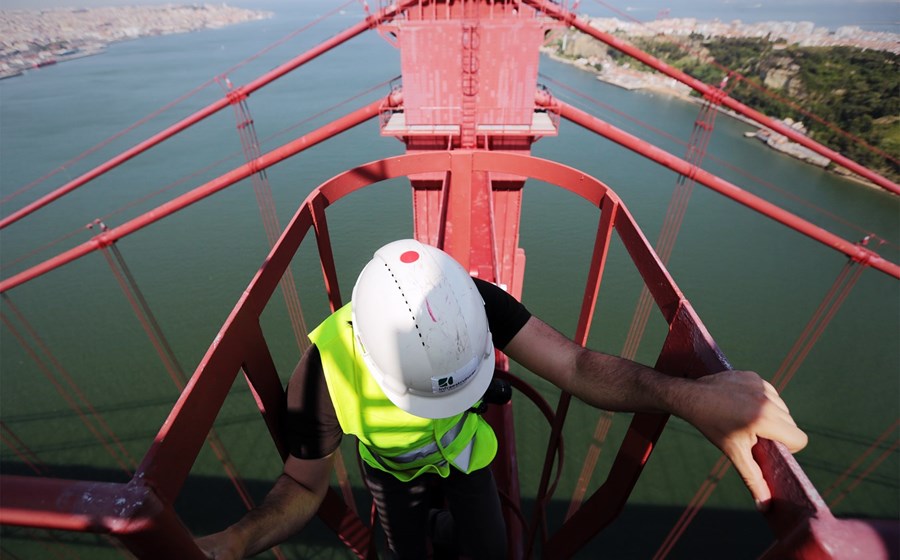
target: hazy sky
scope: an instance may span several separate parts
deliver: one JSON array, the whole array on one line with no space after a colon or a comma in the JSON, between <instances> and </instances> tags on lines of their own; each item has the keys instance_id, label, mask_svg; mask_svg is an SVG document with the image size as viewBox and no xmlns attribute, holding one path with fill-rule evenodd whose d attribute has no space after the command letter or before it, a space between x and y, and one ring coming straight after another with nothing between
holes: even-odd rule
<instances>
[{"instance_id":1,"label":"hazy sky","mask_svg":"<svg viewBox=\"0 0 900 560\"><path fill-rule=\"evenodd\" d=\"M749 9L762 10L779 5L808 6L811 10L823 6L845 6L848 12L869 4L896 5L900 12L900 4L894 0L671 0L606 0L602 3L589 0L581 0L580 9L602 8L603 3L624 11L629 10L657 9L661 6L669 7L673 11L704 9L717 6L727 6L732 8L739 6ZM0 0L0 9L38 9L50 7L78 7L162 4L168 3L179 4L187 4L198 3L191 0L23 0ZM240 7L290 5L299 6L304 4L317 5L342 3L341 0L230 0L226 2L219 0L199 0L199 3L223 3ZM370 0L370 5L376 4L378 0Z\"/></svg>"},{"instance_id":2,"label":"hazy sky","mask_svg":"<svg viewBox=\"0 0 900 560\"><path fill-rule=\"evenodd\" d=\"M703 19L741 19L749 22L767 19L788 20L817 20L824 10L828 12L827 26L866 23L878 21L890 31L900 32L900 1L896 0L581 0L579 10L601 17L620 17L611 8L640 20L652 20L665 8L672 17L695 17ZM53 7L86 7L173 3L186 4L197 2L219 3L223 0L0 0L0 9L37 9ZM305 5L311 8L338 5L346 0L228 0L226 4L242 7L275 10L289 8L293 10ZM379 0L369 0L369 5L376 6Z\"/></svg>"}]
</instances>

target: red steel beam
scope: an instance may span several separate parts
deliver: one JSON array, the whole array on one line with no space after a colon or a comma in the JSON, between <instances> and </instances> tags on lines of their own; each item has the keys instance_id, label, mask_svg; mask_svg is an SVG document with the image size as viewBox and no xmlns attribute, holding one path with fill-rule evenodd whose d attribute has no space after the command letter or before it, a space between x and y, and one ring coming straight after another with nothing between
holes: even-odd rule
<instances>
[{"instance_id":1,"label":"red steel beam","mask_svg":"<svg viewBox=\"0 0 900 560\"><path fill-rule=\"evenodd\" d=\"M237 99L242 99L254 92L322 54L340 45L365 31L393 18L396 14L415 4L417 0L408 0L388 7L341 32L313 48L268 72L247 84L229 92L226 96L194 113L80 176L67 183L36 201L0 220L0 230L34 212L162 142L230 105Z\"/></svg>"},{"instance_id":2,"label":"red steel beam","mask_svg":"<svg viewBox=\"0 0 900 560\"><path fill-rule=\"evenodd\" d=\"M247 347L265 343L257 320L312 222L312 212L304 202L233 311L150 449L134 481L126 485L78 481L33 480L29 477L1 477L0 486L5 501L0 509L0 523L116 534L138 557L182 557L183 551L197 552L193 541L170 507L202 443L202 435L209 429L241 364L247 360ZM598 205L614 194L598 181L570 168L528 156L487 152L447 153L406 155L377 161L348 171L323 184L309 196L330 203L366 185L393 177L455 168L452 159L466 158L470 170L523 174L561 186ZM687 323L689 329L673 329L665 343L674 362L660 369L678 374L717 371L728 365L628 213L622 206L616 214L616 228L668 321ZM834 543L855 546L864 536L874 552L881 538L878 534L841 534L838 541L811 533L808 528L821 500L787 450L764 441L753 449L765 472L779 476L767 476L776 497L767 518L788 552L813 539L816 546L828 548ZM652 446L647 433L636 434L636 446L619 451L624 461L601 488L622 500L627 493L619 482L635 476L628 464L644 463ZM553 538L560 549L591 537L590 523L575 525L573 516ZM597 513L611 514L621 506L596 493L582 509L595 522ZM365 550L368 536L362 525L350 532L360 535L358 550ZM700 352L687 365L682 348ZM271 364L266 363L257 373L272 375Z\"/></svg>"},{"instance_id":3,"label":"red steel beam","mask_svg":"<svg viewBox=\"0 0 900 560\"><path fill-rule=\"evenodd\" d=\"M540 92L537 97L538 104L559 112L561 116L585 128L609 139L649 159L696 181L835 250L840 251L852 259L896 278L900 279L900 266L883 258L876 253L857 244L846 240L746 191L735 185L649 143L609 124L602 120L550 96Z\"/></svg>"},{"instance_id":4,"label":"red steel beam","mask_svg":"<svg viewBox=\"0 0 900 560\"><path fill-rule=\"evenodd\" d=\"M119 226L97 235L85 242L20 273L0 282L0 294L112 243L213 194L281 161L297 154L329 138L356 126L377 115L388 101L376 99L376 101L244 164L158 207Z\"/></svg>"},{"instance_id":5,"label":"red steel beam","mask_svg":"<svg viewBox=\"0 0 900 560\"><path fill-rule=\"evenodd\" d=\"M709 98L720 100L721 104L779 133L859 175L894 194L900 195L900 185L832 150L776 120L757 111L726 95L720 90L701 81L671 66L626 42L612 35L603 32L591 26L588 21L578 19L576 15L560 6L545 0L522 0L527 4L615 48L639 61L688 86Z\"/></svg>"},{"instance_id":6,"label":"red steel beam","mask_svg":"<svg viewBox=\"0 0 900 560\"><path fill-rule=\"evenodd\" d=\"M115 535L137 558L178 558L188 560L198 560L206 558L197 547L191 534L179 519L172 506L160 499L150 486L134 481L124 484L14 476L0 477L0 491L3 497L3 504L0 508L0 524Z\"/></svg>"}]
</instances>

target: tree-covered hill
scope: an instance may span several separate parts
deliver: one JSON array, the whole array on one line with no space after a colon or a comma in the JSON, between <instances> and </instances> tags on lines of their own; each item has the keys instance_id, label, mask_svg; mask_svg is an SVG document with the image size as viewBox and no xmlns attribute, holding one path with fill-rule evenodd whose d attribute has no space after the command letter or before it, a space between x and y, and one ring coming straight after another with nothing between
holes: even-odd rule
<instances>
[{"instance_id":1,"label":"tree-covered hill","mask_svg":"<svg viewBox=\"0 0 900 560\"><path fill-rule=\"evenodd\" d=\"M739 38L706 38L694 35L687 39L658 36L651 38L628 38L632 43L677 68L709 84L719 84L730 69L729 94L736 99L774 118L790 118L804 122L815 140L896 181L900 180L900 71L897 54L846 47L802 47L761 39ZM582 39L573 48L586 48L594 39ZM626 58L609 48L606 55L613 59ZM570 46L568 54L578 56Z\"/></svg>"}]
</instances>

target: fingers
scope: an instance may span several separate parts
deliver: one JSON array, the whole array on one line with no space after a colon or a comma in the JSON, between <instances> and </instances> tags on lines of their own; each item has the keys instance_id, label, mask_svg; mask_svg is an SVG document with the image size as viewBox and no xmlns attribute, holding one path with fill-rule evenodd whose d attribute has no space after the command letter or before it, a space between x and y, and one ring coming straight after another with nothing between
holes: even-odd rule
<instances>
[{"instance_id":1,"label":"fingers","mask_svg":"<svg viewBox=\"0 0 900 560\"><path fill-rule=\"evenodd\" d=\"M807 435L797 427L788 407L773 385L752 372L740 372L746 375L745 379L749 378L750 374L762 383L762 390L769 404L775 407L766 407L761 411L763 420L757 434L760 437L781 442L793 453L800 451L807 445L808 439Z\"/></svg>"},{"instance_id":2,"label":"fingers","mask_svg":"<svg viewBox=\"0 0 900 560\"><path fill-rule=\"evenodd\" d=\"M703 404L698 410L703 412L688 419L716 445L726 453L753 497L759 509L765 509L773 497L759 465L754 459L751 450L760 438L783 443L792 454L804 448L808 441L807 435L797 426L786 404L774 386L761 378L758 374L748 371L729 370L716 375L706 377L701 381L709 391L701 395Z\"/></svg>"},{"instance_id":3,"label":"fingers","mask_svg":"<svg viewBox=\"0 0 900 560\"><path fill-rule=\"evenodd\" d=\"M795 453L805 448L808 442L808 437L806 433L795 425L791 417L789 415L779 418L770 418L768 422L760 426L757 435L767 439L783 443L791 453Z\"/></svg>"},{"instance_id":4,"label":"fingers","mask_svg":"<svg viewBox=\"0 0 900 560\"><path fill-rule=\"evenodd\" d=\"M764 389L770 403L776 406L764 411L765 421L759 430L758 436L781 442L793 453L800 451L807 445L808 439L807 434L798 428L786 405L772 385L764 381Z\"/></svg>"},{"instance_id":5,"label":"fingers","mask_svg":"<svg viewBox=\"0 0 900 560\"><path fill-rule=\"evenodd\" d=\"M741 446L734 451L729 457L753 497L758 509L762 510L766 508L772 497L771 492L759 466L753 458L750 450L751 446Z\"/></svg>"},{"instance_id":6,"label":"fingers","mask_svg":"<svg viewBox=\"0 0 900 560\"><path fill-rule=\"evenodd\" d=\"M762 380L764 392L770 401L782 410L789 415L790 412L786 404L779 394L776 388L770 383L764 380Z\"/></svg>"},{"instance_id":7,"label":"fingers","mask_svg":"<svg viewBox=\"0 0 900 560\"><path fill-rule=\"evenodd\" d=\"M783 442L791 453L796 453L805 448L808 442L808 438L807 434L795 426L794 429L790 431L790 436L784 439Z\"/></svg>"}]
</instances>

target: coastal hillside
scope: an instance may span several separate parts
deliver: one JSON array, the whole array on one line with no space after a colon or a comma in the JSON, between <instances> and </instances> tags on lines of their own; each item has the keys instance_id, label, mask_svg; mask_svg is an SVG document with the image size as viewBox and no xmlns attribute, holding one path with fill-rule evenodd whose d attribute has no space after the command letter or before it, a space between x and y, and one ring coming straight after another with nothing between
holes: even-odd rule
<instances>
[{"instance_id":1,"label":"coastal hillside","mask_svg":"<svg viewBox=\"0 0 900 560\"><path fill-rule=\"evenodd\" d=\"M729 71L733 72L726 87L732 97L772 117L804 123L812 138L896 181L900 180L900 77L897 53L851 46L802 46L771 35L762 37L710 36L701 33L677 34L662 33L634 35L620 30L614 33L675 67L709 84L720 84ZM591 37L570 30L559 33L550 44L553 54L581 62L585 66L604 74L628 72L651 72L648 68Z\"/></svg>"}]
</instances>

